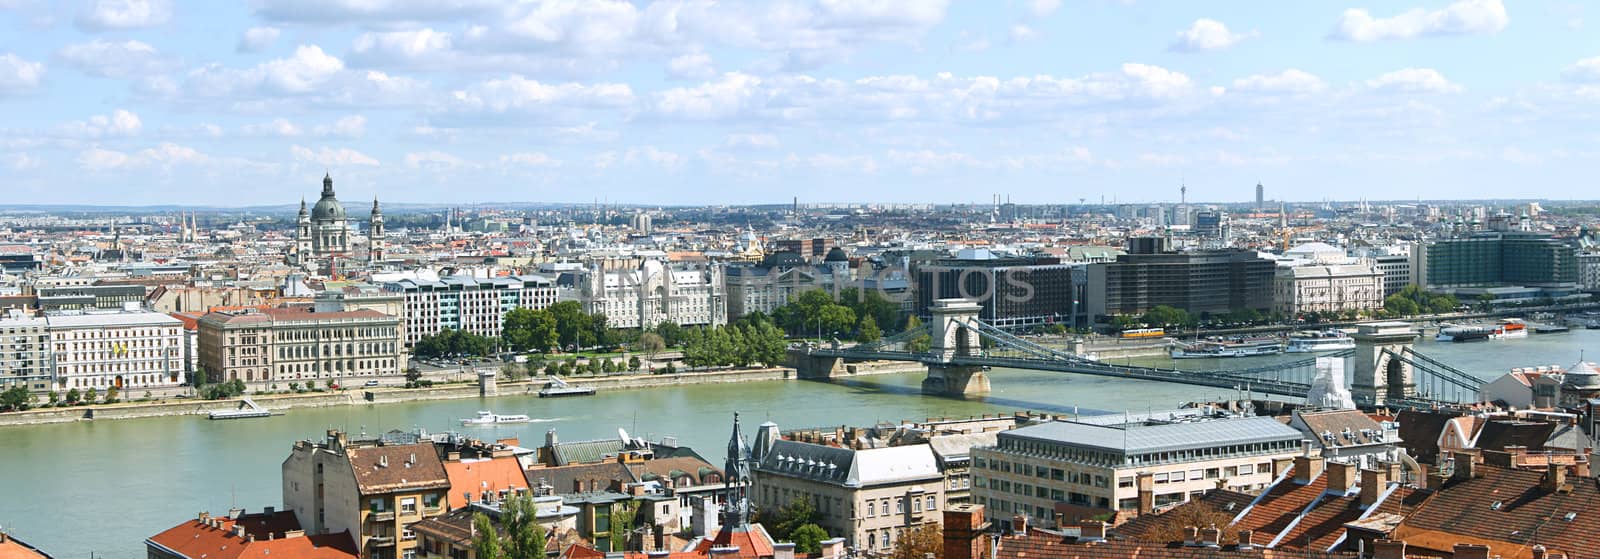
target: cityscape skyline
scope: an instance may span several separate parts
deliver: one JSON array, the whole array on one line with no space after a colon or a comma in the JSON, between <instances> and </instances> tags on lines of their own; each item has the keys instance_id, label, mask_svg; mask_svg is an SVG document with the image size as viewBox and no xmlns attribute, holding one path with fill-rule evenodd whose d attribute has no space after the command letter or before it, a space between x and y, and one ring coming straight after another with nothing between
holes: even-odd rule
<instances>
[{"instance_id":1,"label":"cityscape skyline","mask_svg":"<svg viewBox=\"0 0 1600 559\"><path fill-rule=\"evenodd\" d=\"M1273 200L1318 201L1333 191L1348 199L1504 198L1506 185L1538 184L1536 198L1583 197L1580 177L1597 155L1583 150L1600 68L1600 45L1585 37L1582 5L1507 6L1498 0L1428 1L1363 8L1347 1L1265 6L1199 6L1180 3L1034 0L993 7L975 3L795 1L757 4L678 2L549 2L512 6L464 0L420 8L391 3L263 1L248 5L181 5L163 0L96 1L71 5L19 0L0 4L0 23L19 40L0 49L0 103L13 117L0 135L0 168L17 198L44 203L273 205L330 170L350 197L425 203L512 200L585 203L598 198L642 204L776 204L798 192L818 201L967 203L998 190L1019 203L1064 203L1110 195L1129 203L1176 201L1180 184L1197 200L1247 203L1258 180Z\"/></svg>"}]
</instances>

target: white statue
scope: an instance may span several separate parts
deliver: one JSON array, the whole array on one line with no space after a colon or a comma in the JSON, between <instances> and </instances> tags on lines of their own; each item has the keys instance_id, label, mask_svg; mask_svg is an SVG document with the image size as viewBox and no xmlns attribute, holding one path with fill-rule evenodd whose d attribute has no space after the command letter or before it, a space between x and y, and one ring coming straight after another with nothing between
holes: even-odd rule
<instances>
[{"instance_id":1,"label":"white statue","mask_svg":"<svg viewBox=\"0 0 1600 559\"><path fill-rule=\"evenodd\" d=\"M1314 408L1329 409L1355 409L1356 407L1350 392L1345 382L1345 366L1343 357L1318 357L1316 361L1317 374L1311 383L1306 399L1307 405Z\"/></svg>"}]
</instances>

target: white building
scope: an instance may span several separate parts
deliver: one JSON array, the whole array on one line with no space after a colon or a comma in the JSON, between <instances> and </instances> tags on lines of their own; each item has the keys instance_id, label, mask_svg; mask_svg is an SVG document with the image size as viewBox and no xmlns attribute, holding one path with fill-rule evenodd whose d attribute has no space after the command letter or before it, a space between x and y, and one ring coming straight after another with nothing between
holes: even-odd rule
<instances>
[{"instance_id":1,"label":"white building","mask_svg":"<svg viewBox=\"0 0 1600 559\"><path fill-rule=\"evenodd\" d=\"M675 269L657 260L646 260L638 268L630 270L607 271L597 266L584 271L578 281L578 288L575 295L588 314L605 314L610 326L618 328L639 328L670 322L680 325L719 325L727 323L727 302L725 297L722 266L714 265L698 269Z\"/></svg>"},{"instance_id":2,"label":"white building","mask_svg":"<svg viewBox=\"0 0 1600 559\"><path fill-rule=\"evenodd\" d=\"M1381 308L1385 294L1384 276L1371 261L1348 257L1341 249L1322 243L1306 243L1287 250L1274 279L1274 309L1290 316L1313 312L1324 313L1351 310L1368 310Z\"/></svg>"},{"instance_id":3,"label":"white building","mask_svg":"<svg viewBox=\"0 0 1600 559\"><path fill-rule=\"evenodd\" d=\"M1600 253L1591 252L1577 253L1578 271L1578 280L1581 288L1585 290L1600 290Z\"/></svg>"},{"instance_id":4,"label":"white building","mask_svg":"<svg viewBox=\"0 0 1600 559\"><path fill-rule=\"evenodd\" d=\"M35 393L49 392L53 386L52 380L53 372L51 346L46 319L29 316L18 310L12 310L0 320L0 392L20 384Z\"/></svg>"},{"instance_id":5,"label":"white building","mask_svg":"<svg viewBox=\"0 0 1600 559\"><path fill-rule=\"evenodd\" d=\"M434 335L445 329L460 330L483 336L501 336L505 314L518 307L542 309L554 304L558 298L554 280L546 276L530 275L496 278L480 278L464 276L443 276L435 280L411 278L385 283L385 290L402 293L404 298L402 318L406 346L412 345L425 336Z\"/></svg>"},{"instance_id":6,"label":"white building","mask_svg":"<svg viewBox=\"0 0 1600 559\"><path fill-rule=\"evenodd\" d=\"M114 386L124 391L180 387L186 384L184 356L188 354L184 346L186 338L182 321L162 313L140 310L131 311L49 315L45 318L53 347L56 383L60 390L97 388L100 392Z\"/></svg>"}]
</instances>

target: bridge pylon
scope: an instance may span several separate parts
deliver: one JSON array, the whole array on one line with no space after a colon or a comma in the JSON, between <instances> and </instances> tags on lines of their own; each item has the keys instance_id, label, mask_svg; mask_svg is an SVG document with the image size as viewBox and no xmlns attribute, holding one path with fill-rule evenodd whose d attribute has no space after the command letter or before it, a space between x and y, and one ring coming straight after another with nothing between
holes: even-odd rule
<instances>
[{"instance_id":1,"label":"bridge pylon","mask_svg":"<svg viewBox=\"0 0 1600 559\"><path fill-rule=\"evenodd\" d=\"M982 366L957 365L950 362L959 357L983 355L979 333L969 325L978 319L982 306L974 300L958 299L937 299L930 309L933 317L928 326L931 335L930 352L931 359L928 363L928 374L922 384L923 393L951 396L964 396L990 393L990 381Z\"/></svg>"},{"instance_id":2,"label":"bridge pylon","mask_svg":"<svg viewBox=\"0 0 1600 559\"><path fill-rule=\"evenodd\" d=\"M1351 393L1356 404L1363 407L1375 407L1384 405L1387 400L1407 399L1415 394L1414 370L1411 364L1393 357L1410 348L1419 335L1409 323L1396 321L1358 324L1357 331L1352 337L1356 342L1354 375L1352 380Z\"/></svg>"}]
</instances>

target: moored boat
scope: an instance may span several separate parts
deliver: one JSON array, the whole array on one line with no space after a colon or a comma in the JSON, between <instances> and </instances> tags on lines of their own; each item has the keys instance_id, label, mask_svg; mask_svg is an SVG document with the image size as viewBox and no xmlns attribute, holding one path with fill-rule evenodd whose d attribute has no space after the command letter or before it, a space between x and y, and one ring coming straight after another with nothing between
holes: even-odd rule
<instances>
[{"instance_id":1,"label":"moored boat","mask_svg":"<svg viewBox=\"0 0 1600 559\"><path fill-rule=\"evenodd\" d=\"M484 425L499 424L526 423L531 421L530 416L519 414L500 415L488 410L482 410L477 413L477 417L471 418L466 418L461 420L463 425Z\"/></svg>"}]
</instances>

